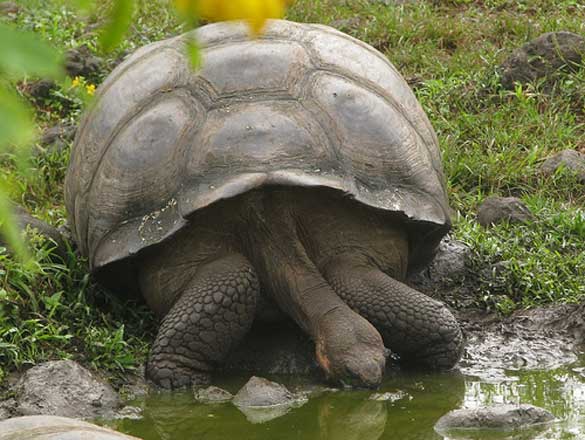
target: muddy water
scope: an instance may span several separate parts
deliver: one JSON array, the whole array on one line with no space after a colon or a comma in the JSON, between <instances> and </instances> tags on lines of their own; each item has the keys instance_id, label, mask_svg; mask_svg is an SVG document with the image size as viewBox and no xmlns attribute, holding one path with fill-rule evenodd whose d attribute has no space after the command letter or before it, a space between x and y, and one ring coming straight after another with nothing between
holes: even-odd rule
<instances>
[{"instance_id":1,"label":"muddy water","mask_svg":"<svg viewBox=\"0 0 585 440\"><path fill-rule=\"evenodd\" d=\"M315 390L306 404L272 420L262 423L255 423L231 404L213 406L196 404L190 394L157 394L133 403L143 408L143 418L136 420L120 420L111 425L122 431L149 440L225 439L342 440L414 439L418 440L471 438L476 439L542 439L585 439L585 356L570 364L546 370L532 369L498 369L497 374L490 374L485 368L480 375L477 368L464 365L459 373L439 374L410 374L400 373L389 376L376 396L372 391L324 391ZM437 434L433 429L435 422L448 411L461 407L470 408L493 403L529 403L546 408L558 418L557 422L535 431L516 433L483 432L479 434L447 437ZM218 384L235 393L248 377L219 380ZM276 379L293 389L307 389L308 385L281 377Z\"/></svg>"}]
</instances>

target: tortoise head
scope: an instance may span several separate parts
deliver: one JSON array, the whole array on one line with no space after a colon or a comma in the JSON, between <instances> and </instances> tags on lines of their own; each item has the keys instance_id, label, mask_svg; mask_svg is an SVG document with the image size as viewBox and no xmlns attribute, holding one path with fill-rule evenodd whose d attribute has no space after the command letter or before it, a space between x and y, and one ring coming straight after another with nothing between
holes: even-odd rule
<instances>
[{"instance_id":1,"label":"tortoise head","mask_svg":"<svg viewBox=\"0 0 585 440\"><path fill-rule=\"evenodd\" d=\"M367 320L349 309L336 309L321 318L317 332L316 345L316 358L319 364L330 380L349 386L372 388L379 386L383 378L387 350L384 346L380 334Z\"/></svg>"}]
</instances>

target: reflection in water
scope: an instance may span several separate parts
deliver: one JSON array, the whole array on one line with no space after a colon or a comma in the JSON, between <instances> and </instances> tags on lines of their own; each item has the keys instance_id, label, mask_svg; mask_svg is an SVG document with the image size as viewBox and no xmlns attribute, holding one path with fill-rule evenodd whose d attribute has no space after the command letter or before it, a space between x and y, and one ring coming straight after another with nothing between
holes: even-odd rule
<instances>
[{"instance_id":1,"label":"reflection in water","mask_svg":"<svg viewBox=\"0 0 585 440\"><path fill-rule=\"evenodd\" d=\"M585 439L585 377L580 374L581 368L567 367L551 371L516 371L508 373L505 381L498 384L486 383L476 380L468 379L463 406L467 408L472 408L487 404L500 403L530 403L548 409L557 417L559 421L540 433L532 435L529 439L542 440L575 439ZM585 363L584 358L581 363Z\"/></svg>"},{"instance_id":2,"label":"reflection in water","mask_svg":"<svg viewBox=\"0 0 585 440\"><path fill-rule=\"evenodd\" d=\"M325 399L320 406L319 411L319 419L320 437L324 440L336 439L353 440L378 440L384 432L387 418L387 412L384 403L370 400L349 405L345 404L329 402Z\"/></svg>"},{"instance_id":3,"label":"reflection in water","mask_svg":"<svg viewBox=\"0 0 585 440\"><path fill-rule=\"evenodd\" d=\"M458 374L400 374L389 378L378 393L391 393L399 398L382 401L368 400L374 393L370 391L349 391L327 392L311 398L308 403L266 423L253 424L231 403L213 406L196 404L189 393L152 395L146 401L135 403L144 407L144 418L140 420L125 420L117 422L116 429L150 440L222 440L234 438L241 440L395 440L443 440L464 438L510 440L585 440L585 370L573 367L550 371L509 371L500 383L486 382L475 377ZM440 417L451 410L462 407L470 408L497 403L528 403L546 408L560 420L541 432L505 433L482 433L478 436L441 436L434 431L433 426ZM242 377L236 382L219 383L234 393L249 377ZM294 388L294 384L281 378L281 382Z\"/></svg>"}]
</instances>

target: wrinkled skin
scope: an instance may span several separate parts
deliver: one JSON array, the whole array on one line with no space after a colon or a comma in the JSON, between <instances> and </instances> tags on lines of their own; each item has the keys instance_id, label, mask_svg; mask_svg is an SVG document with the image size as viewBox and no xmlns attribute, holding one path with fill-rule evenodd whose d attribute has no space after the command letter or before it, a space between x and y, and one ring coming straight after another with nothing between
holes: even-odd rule
<instances>
[{"instance_id":1,"label":"wrinkled skin","mask_svg":"<svg viewBox=\"0 0 585 440\"><path fill-rule=\"evenodd\" d=\"M462 348L462 336L456 320L444 305L406 286L400 281L405 277L409 258L409 243L407 234L400 221L324 189L282 188L260 189L216 204L193 215L188 226L172 238L143 256L139 277L141 290L152 309L163 319L147 365L147 375L150 380L167 389L208 383L212 372L247 333L254 319L268 315L266 309L276 306L298 324L315 341L317 361L330 380L358 386L374 387L380 384L383 376L388 349L398 355L402 361L434 369L450 369L459 360Z\"/></svg>"}]
</instances>

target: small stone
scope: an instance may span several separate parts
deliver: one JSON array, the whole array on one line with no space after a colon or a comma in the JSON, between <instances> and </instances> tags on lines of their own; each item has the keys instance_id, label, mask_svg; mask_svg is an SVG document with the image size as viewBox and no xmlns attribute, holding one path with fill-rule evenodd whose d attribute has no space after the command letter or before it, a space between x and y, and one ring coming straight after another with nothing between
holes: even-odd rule
<instances>
[{"instance_id":1,"label":"small stone","mask_svg":"<svg viewBox=\"0 0 585 440\"><path fill-rule=\"evenodd\" d=\"M444 239L440 244L436 255L430 266L430 274L432 279L444 281L448 279L456 281L467 273L467 265L471 258L472 251L470 247L464 243L453 239Z\"/></svg>"},{"instance_id":2,"label":"small stone","mask_svg":"<svg viewBox=\"0 0 585 440\"><path fill-rule=\"evenodd\" d=\"M444 433L450 430L457 429L487 429L510 430L528 427L553 421L555 418L549 411L532 405L524 404L518 405L499 405L474 409L460 409L451 411L439 419L435 426L435 430L440 433Z\"/></svg>"},{"instance_id":3,"label":"small stone","mask_svg":"<svg viewBox=\"0 0 585 440\"><path fill-rule=\"evenodd\" d=\"M201 389L193 389L194 397L195 401L206 404L216 404L229 402L233 399L233 395L227 391L221 388L215 386L211 386Z\"/></svg>"},{"instance_id":4,"label":"small stone","mask_svg":"<svg viewBox=\"0 0 585 440\"><path fill-rule=\"evenodd\" d=\"M76 131L76 127L71 125L63 124L58 124L45 130L42 134L39 140L39 144L44 147L46 147L54 143L59 140L63 141L68 142L72 141L75 136Z\"/></svg>"},{"instance_id":5,"label":"small stone","mask_svg":"<svg viewBox=\"0 0 585 440\"><path fill-rule=\"evenodd\" d=\"M14 15L18 14L21 10L22 8L17 3L9 1L4 1L6 2L0 2L0 16L3 15Z\"/></svg>"},{"instance_id":6,"label":"small stone","mask_svg":"<svg viewBox=\"0 0 585 440\"><path fill-rule=\"evenodd\" d=\"M411 287L425 294L438 298L452 306L459 308L468 306L476 300L477 284L476 285L477 272L472 268L473 250L466 244L447 236L440 243L434 258L428 266L417 272L409 273L406 282Z\"/></svg>"},{"instance_id":7,"label":"small stone","mask_svg":"<svg viewBox=\"0 0 585 440\"><path fill-rule=\"evenodd\" d=\"M392 403L406 398L410 400L413 398L406 392L400 390L396 392L376 393L372 394L369 398L369 400L378 401L387 401Z\"/></svg>"},{"instance_id":8,"label":"small stone","mask_svg":"<svg viewBox=\"0 0 585 440\"><path fill-rule=\"evenodd\" d=\"M141 408L133 406L126 406L118 411L115 416L116 419L120 419L139 420L143 418L143 411Z\"/></svg>"},{"instance_id":9,"label":"small stone","mask_svg":"<svg viewBox=\"0 0 585 440\"><path fill-rule=\"evenodd\" d=\"M523 201L515 197L488 197L479 208L477 218L479 223L485 227L506 221L513 223L526 223L531 221L535 218Z\"/></svg>"},{"instance_id":10,"label":"small stone","mask_svg":"<svg viewBox=\"0 0 585 440\"><path fill-rule=\"evenodd\" d=\"M559 169L563 168L576 176L581 182L585 183L585 154L577 151L568 149L560 152L550 157L543 162L540 169L543 174L549 176L555 174Z\"/></svg>"},{"instance_id":11,"label":"small stone","mask_svg":"<svg viewBox=\"0 0 585 440\"><path fill-rule=\"evenodd\" d=\"M53 244L53 248L52 252L60 259L63 260L66 258L68 250L62 235L56 228L48 224L43 221L32 216L22 207L13 203L11 207L15 215L19 229L24 232L29 228L35 230ZM0 246L6 246L6 244L0 236Z\"/></svg>"},{"instance_id":12,"label":"small stone","mask_svg":"<svg viewBox=\"0 0 585 440\"><path fill-rule=\"evenodd\" d=\"M546 33L531 41L513 52L507 60L500 66L501 82L504 88L513 90L516 82L525 83L549 76L560 69L574 67L580 63L585 53L585 38L573 33L565 31Z\"/></svg>"},{"instance_id":13,"label":"small stone","mask_svg":"<svg viewBox=\"0 0 585 440\"><path fill-rule=\"evenodd\" d=\"M38 143L38 147L34 152L35 156L40 156L55 153L62 153L73 139L76 132L76 127L69 125L59 124L45 130L39 139Z\"/></svg>"},{"instance_id":14,"label":"small stone","mask_svg":"<svg viewBox=\"0 0 585 440\"><path fill-rule=\"evenodd\" d=\"M80 47L67 51L65 55L65 69L68 75L73 78L77 76L90 77L99 72L103 63L102 59L92 54L90 50L85 46L80 46Z\"/></svg>"},{"instance_id":15,"label":"small stone","mask_svg":"<svg viewBox=\"0 0 585 440\"><path fill-rule=\"evenodd\" d=\"M38 101L50 98L51 91L57 87L54 81L50 80L43 79L24 84L23 88L24 92L34 100Z\"/></svg>"}]
</instances>

